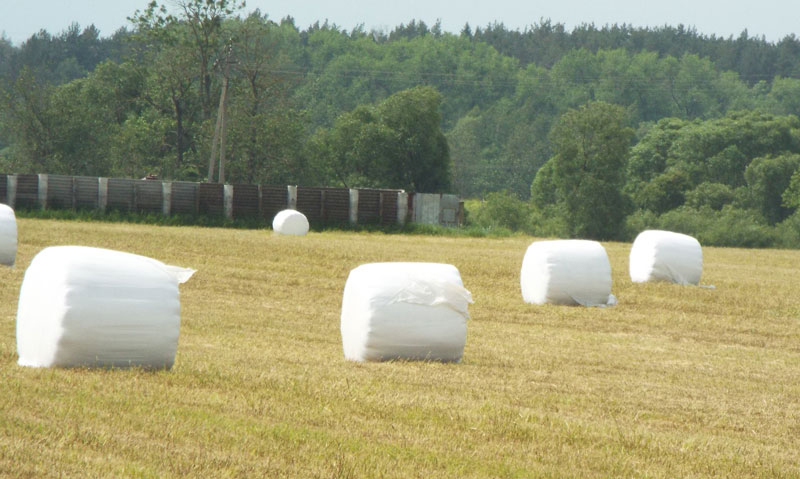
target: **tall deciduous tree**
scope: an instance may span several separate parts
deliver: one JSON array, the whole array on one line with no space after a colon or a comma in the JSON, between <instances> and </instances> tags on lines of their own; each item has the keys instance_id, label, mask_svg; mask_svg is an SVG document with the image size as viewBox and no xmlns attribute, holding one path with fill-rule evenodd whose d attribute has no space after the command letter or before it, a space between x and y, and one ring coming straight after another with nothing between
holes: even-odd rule
<instances>
[{"instance_id":1,"label":"tall deciduous tree","mask_svg":"<svg viewBox=\"0 0 800 479\"><path fill-rule=\"evenodd\" d=\"M220 35L224 18L245 7L245 1L229 0L179 0L175 2L180 10L178 16L169 14L166 7L153 0L144 11L138 11L129 19L141 30L163 29L179 23L187 27L189 34L180 39L185 43L186 51L192 58L199 77L200 100L204 119L208 118L212 109L213 99L211 94L212 76L211 71L214 60L227 43Z\"/></svg>"},{"instance_id":2,"label":"tall deciduous tree","mask_svg":"<svg viewBox=\"0 0 800 479\"><path fill-rule=\"evenodd\" d=\"M58 166L54 160L55 135L54 131L57 120L52 111L52 100L55 88L37 79L35 74L29 68L24 68L8 92L0 91L0 134L11 141L9 164L5 166L13 169L13 171L35 173L48 172Z\"/></svg>"},{"instance_id":3,"label":"tall deciduous tree","mask_svg":"<svg viewBox=\"0 0 800 479\"><path fill-rule=\"evenodd\" d=\"M633 130L627 126L625 111L622 107L602 102L591 102L579 108L570 110L561 117L551 133L551 140L554 152L552 178L558 197L565 207L567 225L571 236L599 239L609 239L618 237L626 214L626 201L621 191L624 180L624 173Z\"/></svg>"},{"instance_id":4,"label":"tall deciduous tree","mask_svg":"<svg viewBox=\"0 0 800 479\"><path fill-rule=\"evenodd\" d=\"M347 186L365 186L399 188L420 192L440 192L450 189L450 156L446 138L441 130L441 118L439 110L443 98L433 87L418 87L396 93L374 107L362 106L339 117L331 130L319 132L315 142L315 155L319 163L330 169L333 176Z\"/></svg>"},{"instance_id":5,"label":"tall deciduous tree","mask_svg":"<svg viewBox=\"0 0 800 479\"><path fill-rule=\"evenodd\" d=\"M298 80L291 62L291 55L296 49L300 39L297 31L289 25L278 25L256 11L243 20L233 20L226 25L226 33L237 40L232 44L235 62L232 66L231 77L232 83L229 114L229 150L233 159L228 168L230 180L282 184L295 183L307 181L306 168L302 153L304 126L301 122L302 117L290 103L290 89Z\"/></svg>"},{"instance_id":6,"label":"tall deciduous tree","mask_svg":"<svg viewBox=\"0 0 800 479\"><path fill-rule=\"evenodd\" d=\"M399 92L389 97L378 105L377 111L382 123L394 132L396 138L395 153L387 166L389 170L395 172L395 181L399 181L404 187L419 192L438 192L449 190L451 181L450 168L450 155L447 141L441 129L442 120L440 110L443 100L441 94L432 87L422 86Z\"/></svg>"}]
</instances>

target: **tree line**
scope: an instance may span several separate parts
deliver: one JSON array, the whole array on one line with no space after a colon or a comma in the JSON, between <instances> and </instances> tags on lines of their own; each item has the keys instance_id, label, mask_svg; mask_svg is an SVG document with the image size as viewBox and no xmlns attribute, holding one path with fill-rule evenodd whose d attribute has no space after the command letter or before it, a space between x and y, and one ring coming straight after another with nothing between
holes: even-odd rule
<instances>
[{"instance_id":1,"label":"tree line","mask_svg":"<svg viewBox=\"0 0 800 479\"><path fill-rule=\"evenodd\" d=\"M800 191L797 163L800 104L800 41L792 34L774 44L747 34L726 38L707 36L684 26L651 28L583 25L571 30L543 19L523 30L507 30L501 23L444 33L439 25L413 21L388 31L345 30L326 22L300 29L291 17L275 21L235 0L180 0L169 9L155 1L130 15L130 26L103 38L93 25L83 29L76 24L58 35L40 31L18 46L0 38L0 170L98 176L142 177L150 173L177 180L402 188L414 191L451 191L469 198L485 198L484 211L471 215L482 227L521 229L536 234L624 239L640 226L662 226L694 231L751 223L752 238L724 239L720 233L710 241L727 244L796 245ZM587 152L575 145L606 138ZM583 165L576 155L594 159Z\"/></svg>"}]
</instances>

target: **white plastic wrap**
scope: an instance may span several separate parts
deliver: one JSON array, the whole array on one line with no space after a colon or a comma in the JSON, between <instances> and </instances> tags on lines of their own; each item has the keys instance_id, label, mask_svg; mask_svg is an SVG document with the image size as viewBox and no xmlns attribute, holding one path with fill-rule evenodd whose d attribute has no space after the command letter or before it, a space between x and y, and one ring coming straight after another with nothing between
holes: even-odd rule
<instances>
[{"instance_id":1,"label":"white plastic wrap","mask_svg":"<svg viewBox=\"0 0 800 479\"><path fill-rule=\"evenodd\" d=\"M547 303L565 305L602 306L616 304L616 299L611 293L612 282L610 265L606 251L599 242L587 240L534 241L528 248L523 259L520 278L520 282L523 299L526 303L543 304Z\"/></svg>"},{"instance_id":2,"label":"white plastic wrap","mask_svg":"<svg viewBox=\"0 0 800 479\"><path fill-rule=\"evenodd\" d=\"M14 266L17 248L17 227L15 215L13 209L4 204L0 204L0 264L5 265Z\"/></svg>"},{"instance_id":3,"label":"white plastic wrap","mask_svg":"<svg viewBox=\"0 0 800 479\"><path fill-rule=\"evenodd\" d=\"M119 367L170 368L174 362L180 326L180 307L178 285L188 280L195 270L166 265L148 257L111 250L77 246L47 247L36 255L25 273L20 292L16 326L17 346L20 365L36 367Z\"/></svg>"},{"instance_id":4,"label":"white plastic wrap","mask_svg":"<svg viewBox=\"0 0 800 479\"><path fill-rule=\"evenodd\" d=\"M272 224L274 232L285 235L292 235L301 236L307 234L309 230L309 223L305 215L298 211L291 209L287 209L281 211L275 215Z\"/></svg>"},{"instance_id":5,"label":"white plastic wrap","mask_svg":"<svg viewBox=\"0 0 800 479\"><path fill-rule=\"evenodd\" d=\"M464 288L458 269L452 265L435 263L399 263L376 263L361 265L351 271L344 288L341 321L341 330L345 359L357 361L376 361L397 359L451 361L460 361L466 340L466 321L468 317L468 304L472 302L471 293Z\"/></svg>"},{"instance_id":6,"label":"white plastic wrap","mask_svg":"<svg viewBox=\"0 0 800 479\"><path fill-rule=\"evenodd\" d=\"M657 230L648 230L640 233L635 240L632 246L629 259L629 269L631 280L635 282L660 281L697 285L700 280L703 262L701 245L695 238L681 233Z\"/></svg>"}]
</instances>

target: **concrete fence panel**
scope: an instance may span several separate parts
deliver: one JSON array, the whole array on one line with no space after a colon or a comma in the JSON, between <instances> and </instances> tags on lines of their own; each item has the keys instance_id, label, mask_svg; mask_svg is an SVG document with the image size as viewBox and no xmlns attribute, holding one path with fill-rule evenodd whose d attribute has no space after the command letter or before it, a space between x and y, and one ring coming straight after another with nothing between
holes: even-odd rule
<instances>
[{"instance_id":1,"label":"concrete fence panel","mask_svg":"<svg viewBox=\"0 0 800 479\"><path fill-rule=\"evenodd\" d=\"M198 183L180 181L172 182L172 192L170 206L170 210L172 214L191 215L197 214L198 210Z\"/></svg>"},{"instance_id":2,"label":"concrete fence panel","mask_svg":"<svg viewBox=\"0 0 800 479\"><path fill-rule=\"evenodd\" d=\"M431 224L435 225L439 224L441 210L440 206L441 194L435 194L415 193L413 199L413 214L414 222L422 224Z\"/></svg>"},{"instance_id":3,"label":"concrete fence panel","mask_svg":"<svg viewBox=\"0 0 800 479\"><path fill-rule=\"evenodd\" d=\"M297 186L297 192L296 209L305 215L310 222L318 222L322 220L322 188L308 187Z\"/></svg>"},{"instance_id":4,"label":"concrete fence panel","mask_svg":"<svg viewBox=\"0 0 800 479\"><path fill-rule=\"evenodd\" d=\"M358 189L358 223L398 224L398 196L400 192L396 190L368 189Z\"/></svg>"},{"instance_id":5,"label":"concrete fence panel","mask_svg":"<svg viewBox=\"0 0 800 479\"><path fill-rule=\"evenodd\" d=\"M441 194L440 207L441 212L439 220L439 224L447 226L457 226L459 223L459 216L460 200L457 195L447 194Z\"/></svg>"},{"instance_id":6,"label":"concrete fence panel","mask_svg":"<svg viewBox=\"0 0 800 479\"><path fill-rule=\"evenodd\" d=\"M350 205L349 190L342 188L326 188L322 190L324 194L323 211L323 221L327 223L343 224L349 222L349 211Z\"/></svg>"},{"instance_id":7,"label":"concrete fence panel","mask_svg":"<svg viewBox=\"0 0 800 479\"><path fill-rule=\"evenodd\" d=\"M379 200L380 204L380 208L381 224L396 224L398 216L398 199L399 191L381 191Z\"/></svg>"},{"instance_id":8,"label":"concrete fence panel","mask_svg":"<svg viewBox=\"0 0 800 479\"><path fill-rule=\"evenodd\" d=\"M8 181L8 175L4 174L0 174L0 203L6 204L8 205L9 203L7 191L8 187L7 183Z\"/></svg>"},{"instance_id":9,"label":"concrete fence panel","mask_svg":"<svg viewBox=\"0 0 800 479\"><path fill-rule=\"evenodd\" d=\"M45 209L71 209L75 207L74 177L59 175L47 175L45 205ZM40 187L41 183L42 178L40 178Z\"/></svg>"},{"instance_id":10,"label":"concrete fence panel","mask_svg":"<svg viewBox=\"0 0 800 479\"><path fill-rule=\"evenodd\" d=\"M39 193L38 189L39 181L39 175L35 174L16 174L16 197L14 203L14 209L37 209L39 206Z\"/></svg>"},{"instance_id":11,"label":"concrete fence panel","mask_svg":"<svg viewBox=\"0 0 800 479\"><path fill-rule=\"evenodd\" d=\"M265 186L267 185L261 187L261 214L263 218L271 223L272 220L277 213L288 208L288 195L286 186Z\"/></svg>"},{"instance_id":12,"label":"concrete fence panel","mask_svg":"<svg viewBox=\"0 0 800 479\"><path fill-rule=\"evenodd\" d=\"M74 200L73 204L76 209L96 209L103 210L102 206L100 202L100 179L96 177L83 177L79 176L74 178L73 189L74 187Z\"/></svg>"},{"instance_id":13,"label":"concrete fence panel","mask_svg":"<svg viewBox=\"0 0 800 479\"><path fill-rule=\"evenodd\" d=\"M358 189L358 209L357 220L358 224L371 224L380 223L381 215L380 206L380 196L379 191L367 189Z\"/></svg>"},{"instance_id":14,"label":"concrete fence panel","mask_svg":"<svg viewBox=\"0 0 800 479\"><path fill-rule=\"evenodd\" d=\"M136 212L147 213L162 213L163 209L163 189L162 182L151 180L134 180L134 207Z\"/></svg>"},{"instance_id":15,"label":"concrete fence panel","mask_svg":"<svg viewBox=\"0 0 800 479\"><path fill-rule=\"evenodd\" d=\"M259 217L259 186L248 184L233 184L233 209L232 214L234 218Z\"/></svg>"},{"instance_id":16,"label":"concrete fence panel","mask_svg":"<svg viewBox=\"0 0 800 479\"><path fill-rule=\"evenodd\" d=\"M399 192L397 196L397 216L396 220L399 225L404 225L408 222L409 208L410 195L405 192Z\"/></svg>"},{"instance_id":17,"label":"concrete fence panel","mask_svg":"<svg viewBox=\"0 0 800 479\"><path fill-rule=\"evenodd\" d=\"M134 204L134 180L130 179L109 178L107 184L107 209L123 212L129 212L133 210Z\"/></svg>"},{"instance_id":18,"label":"concrete fence panel","mask_svg":"<svg viewBox=\"0 0 800 479\"><path fill-rule=\"evenodd\" d=\"M224 185L215 183L200 183L198 189L198 213L203 215L216 216L220 217L224 215Z\"/></svg>"},{"instance_id":19,"label":"concrete fence panel","mask_svg":"<svg viewBox=\"0 0 800 479\"><path fill-rule=\"evenodd\" d=\"M459 225L463 220L463 205L456 195L406 193L402 190L366 189L238 184L197 183L180 181L170 182L116 178L105 178L40 174L0 174L0 201L18 209L90 209L145 213L199 215L235 218L260 218L270 222L278 212L291 207L303 213L310 221L319 223L404 224L408 221L430 224Z\"/></svg>"}]
</instances>

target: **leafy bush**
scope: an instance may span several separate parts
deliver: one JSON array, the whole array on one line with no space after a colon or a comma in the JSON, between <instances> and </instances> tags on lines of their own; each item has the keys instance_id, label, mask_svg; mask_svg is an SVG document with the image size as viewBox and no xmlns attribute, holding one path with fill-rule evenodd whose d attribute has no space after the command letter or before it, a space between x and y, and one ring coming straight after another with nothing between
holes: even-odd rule
<instances>
[{"instance_id":1,"label":"leafy bush","mask_svg":"<svg viewBox=\"0 0 800 479\"><path fill-rule=\"evenodd\" d=\"M485 200L474 214L471 220L475 225L485 228L506 228L512 231L527 231L527 229L532 212L532 208L530 204L519 199L513 194L505 190L488 194Z\"/></svg>"},{"instance_id":2,"label":"leafy bush","mask_svg":"<svg viewBox=\"0 0 800 479\"><path fill-rule=\"evenodd\" d=\"M706 182L699 185L693 190L686 194L686 205L696 209L707 207L717 211L721 210L724 206L733 203L735 196L734 190L726 184Z\"/></svg>"},{"instance_id":3,"label":"leafy bush","mask_svg":"<svg viewBox=\"0 0 800 479\"><path fill-rule=\"evenodd\" d=\"M775 229L767 224L765 219L757 211L738 209L731 206L726 206L720 211L716 211L707 206L697 209L684 206L661 215L656 222L657 228L692 235L705 245L756 248L771 247L779 245L779 236Z\"/></svg>"},{"instance_id":4,"label":"leafy bush","mask_svg":"<svg viewBox=\"0 0 800 479\"><path fill-rule=\"evenodd\" d=\"M783 248L800 248L800 212L797 212L782 222L775 226L775 230L776 242L775 246Z\"/></svg>"},{"instance_id":5,"label":"leafy bush","mask_svg":"<svg viewBox=\"0 0 800 479\"><path fill-rule=\"evenodd\" d=\"M718 246L730 246L752 248L761 248L775 246L777 238L775 229L767 225L763 217L757 212L753 210L743 210L730 207L726 207L711 218L706 229L699 234L701 242Z\"/></svg>"},{"instance_id":6,"label":"leafy bush","mask_svg":"<svg viewBox=\"0 0 800 479\"><path fill-rule=\"evenodd\" d=\"M637 210L626 218L624 229L623 239L627 241L632 241L641 232L650 229L661 229L658 215L648 210Z\"/></svg>"},{"instance_id":7,"label":"leafy bush","mask_svg":"<svg viewBox=\"0 0 800 479\"><path fill-rule=\"evenodd\" d=\"M556 205L552 205L541 210L534 208L529 219L527 231L531 235L539 237L558 238L563 238L569 236L569 231L568 226L563 208Z\"/></svg>"}]
</instances>

